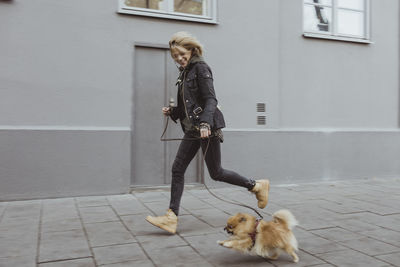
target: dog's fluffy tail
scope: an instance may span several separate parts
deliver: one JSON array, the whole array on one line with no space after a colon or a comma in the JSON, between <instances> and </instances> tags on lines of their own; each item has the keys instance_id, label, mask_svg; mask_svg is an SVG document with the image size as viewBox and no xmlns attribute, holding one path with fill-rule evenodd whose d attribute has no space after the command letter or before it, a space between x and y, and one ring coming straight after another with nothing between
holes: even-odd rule
<instances>
[{"instance_id":1,"label":"dog's fluffy tail","mask_svg":"<svg viewBox=\"0 0 400 267\"><path fill-rule=\"evenodd\" d=\"M294 216L289 210L283 209L278 211L273 214L273 218L279 222L282 223L286 225L288 229L292 230L294 227L298 225L298 222Z\"/></svg>"}]
</instances>

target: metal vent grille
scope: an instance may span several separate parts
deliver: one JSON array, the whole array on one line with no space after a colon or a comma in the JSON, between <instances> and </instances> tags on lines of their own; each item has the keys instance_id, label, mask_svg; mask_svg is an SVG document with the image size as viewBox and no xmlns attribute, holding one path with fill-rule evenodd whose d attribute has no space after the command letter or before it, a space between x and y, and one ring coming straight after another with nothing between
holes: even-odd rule
<instances>
[{"instance_id":1,"label":"metal vent grille","mask_svg":"<svg viewBox=\"0 0 400 267\"><path fill-rule=\"evenodd\" d=\"M257 125L265 125L266 123L266 116L257 116Z\"/></svg>"},{"instance_id":2,"label":"metal vent grille","mask_svg":"<svg viewBox=\"0 0 400 267\"><path fill-rule=\"evenodd\" d=\"M265 107L265 103L257 103L256 106L257 112L265 112L266 108Z\"/></svg>"}]
</instances>

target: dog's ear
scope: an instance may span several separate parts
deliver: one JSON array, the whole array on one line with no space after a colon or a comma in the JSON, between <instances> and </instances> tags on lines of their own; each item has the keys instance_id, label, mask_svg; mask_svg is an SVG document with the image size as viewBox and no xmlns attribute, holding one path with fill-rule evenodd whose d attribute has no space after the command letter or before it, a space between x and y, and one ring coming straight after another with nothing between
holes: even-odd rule
<instances>
[{"instance_id":1,"label":"dog's ear","mask_svg":"<svg viewBox=\"0 0 400 267\"><path fill-rule=\"evenodd\" d=\"M241 217L239 220L240 224L242 222L245 222L247 219L245 217Z\"/></svg>"}]
</instances>

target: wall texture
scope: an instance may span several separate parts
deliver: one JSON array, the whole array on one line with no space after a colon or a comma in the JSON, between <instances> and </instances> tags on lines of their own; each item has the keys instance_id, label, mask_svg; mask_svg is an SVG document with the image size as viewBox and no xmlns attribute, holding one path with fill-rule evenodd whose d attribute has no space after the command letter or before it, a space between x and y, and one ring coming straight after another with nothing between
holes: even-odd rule
<instances>
[{"instance_id":1,"label":"wall texture","mask_svg":"<svg viewBox=\"0 0 400 267\"><path fill-rule=\"evenodd\" d=\"M395 0L371 0L371 30L372 44L362 44L306 38L302 37L302 1L282 0L218 0L218 25L117 14L117 0L58 1L42 0L13 0L0 2L0 199L8 199L127 192L130 186L130 177L135 170L131 168L131 150L133 86L133 49L136 42L166 45L171 35L176 31L185 30L193 33L204 43L206 51L205 57L214 72L217 95L227 122L226 140L223 146L223 161L227 168L234 166L243 174L254 177L270 177L276 183L292 183L315 180L344 179L371 177L391 177L400 175L400 149L399 112L399 3ZM259 101L267 104L267 126L256 126L256 105ZM242 161L244 154L249 162Z\"/></svg>"}]
</instances>

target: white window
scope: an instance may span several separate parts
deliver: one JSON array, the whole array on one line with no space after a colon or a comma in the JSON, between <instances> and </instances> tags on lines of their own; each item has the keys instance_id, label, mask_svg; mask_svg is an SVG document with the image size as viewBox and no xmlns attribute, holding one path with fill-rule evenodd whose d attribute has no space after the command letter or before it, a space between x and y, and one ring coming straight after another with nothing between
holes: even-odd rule
<instances>
[{"instance_id":1,"label":"white window","mask_svg":"<svg viewBox=\"0 0 400 267\"><path fill-rule=\"evenodd\" d=\"M308 37L317 37L352 41L369 42L369 0L304 0L303 21L304 35Z\"/></svg>"},{"instance_id":2,"label":"white window","mask_svg":"<svg viewBox=\"0 0 400 267\"><path fill-rule=\"evenodd\" d=\"M217 23L216 18L216 0L119 0L119 7L118 12L121 13L139 15L167 18L182 20L186 20L210 23Z\"/></svg>"}]
</instances>

